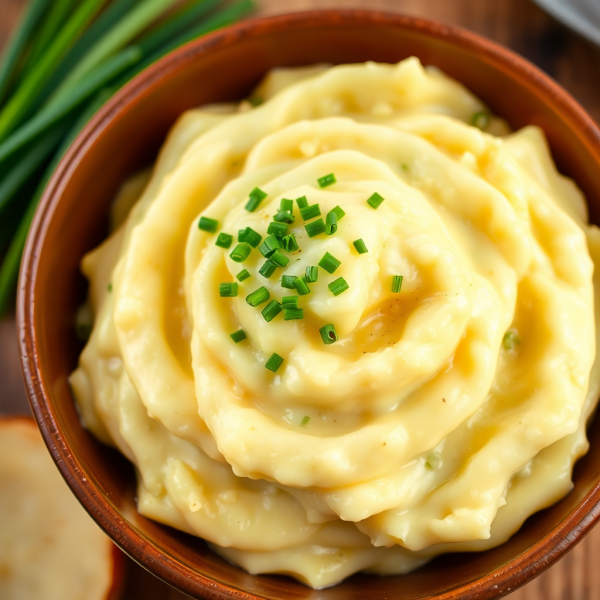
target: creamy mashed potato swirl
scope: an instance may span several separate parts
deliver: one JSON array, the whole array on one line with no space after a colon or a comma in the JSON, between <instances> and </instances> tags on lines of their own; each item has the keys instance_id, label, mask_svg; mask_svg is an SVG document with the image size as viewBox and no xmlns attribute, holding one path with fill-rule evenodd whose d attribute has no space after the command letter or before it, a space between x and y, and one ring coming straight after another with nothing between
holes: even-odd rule
<instances>
[{"instance_id":1,"label":"creamy mashed potato swirl","mask_svg":"<svg viewBox=\"0 0 600 600\"><path fill-rule=\"evenodd\" d=\"M252 572L286 572L316 588L334 584L354 572L405 573L441 552L485 549L504 542L530 514L556 501L570 490L572 464L586 449L585 424L598 395L593 267L599 232L588 224L584 199L573 183L555 172L542 132L532 126L511 135L501 119L485 117L480 129L470 124L474 115L487 109L456 81L412 58L395 65L370 64L272 72L255 93L266 101L259 107L219 105L185 113L175 125L152 173L139 175L124 187L114 207L115 233L84 260L95 327L71 381L85 423L101 440L115 445L138 467L140 511L144 515L207 539L219 553ZM200 215L219 221L218 231L234 235L249 226L263 237L282 200L302 198L319 206L322 217L339 205L345 213L334 234L309 237L297 206L287 232L295 235L299 249L285 253L290 263L269 278L259 274L265 260L256 248L242 264L216 243L216 234L198 228ZM281 275L301 276L328 252L342 263L332 275L320 267L318 279L299 300L304 319L285 321L282 313L269 322L245 298L262 285L276 301L297 292L281 286ZM238 284L238 296L220 297L219 284L231 282L244 267L251 276ZM254 187L267 193L256 211L244 208ZM326 346L318 330L333 323L340 339ZM341 276L350 287L335 297L327 286ZM276 374L264 366L273 352L284 358ZM318 178L333 172L337 183L321 189ZM375 192L385 199L376 210L366 202ZM359 255L352 242L362 238L369 252ZM229 335L241 328L248 338L236 344ZM403 276L401 291L392 291L393 276Z\"/></svg>"}]
</instances>

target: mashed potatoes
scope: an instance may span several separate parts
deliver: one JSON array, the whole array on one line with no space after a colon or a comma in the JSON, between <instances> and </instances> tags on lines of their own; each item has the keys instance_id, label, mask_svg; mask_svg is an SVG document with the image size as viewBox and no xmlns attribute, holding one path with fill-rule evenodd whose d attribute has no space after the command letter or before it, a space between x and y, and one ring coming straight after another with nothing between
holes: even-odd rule
<instances>
[{"instance_id":1,"label":"mashed potatoes","mask_svg":"<svg viewBox=\"0 0 600 600\"><path fill-rule=\"evenodd\" d=\"M511 135L503 121L488 116L482 103L456 82L411 58L396 65L369 64L272 72L254 94L264 101L259 107L222 105L186 112L172 130L152 174L141 174L124 187L114 207L115 232L82 262L89 281L94 328L71 381L85 424L102 440L115 445L138 467L140 513L208 540L215 551L249 571L287 573L317 588L333 584L355 572L405 573L443 552L486 549L504 542L532 514L568 493L573 463L586 450L585 425L598 394L592 256L598 255L599 231L588 225L584 198L573 183L557 174L541 131L531 126Z\"/></svg>"}]
</instances>

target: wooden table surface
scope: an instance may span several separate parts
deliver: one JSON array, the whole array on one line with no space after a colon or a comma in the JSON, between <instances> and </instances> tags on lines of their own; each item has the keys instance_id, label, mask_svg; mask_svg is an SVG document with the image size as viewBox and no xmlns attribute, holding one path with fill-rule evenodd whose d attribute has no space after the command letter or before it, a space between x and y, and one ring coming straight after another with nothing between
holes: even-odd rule
<instances>
[{"instance_id":1,"label":"wooden table surface","mask_svg":"<svg viewBox=\"0 0 600 600\"><path fill-rule=\"evenodd\" d=\"M533 62L564 86L587 110L596 121L600 124L600 49L579 37L551 18L529 0L257 0L259 14L263 15L319 8L366 8L391 11L430 18L470 29L513 49ZM600 600L600 527L598 527L571 552L545 573L510 596L511 600ZM22 382L16 342L14 317L0 319L0 413L27 413L28 407ZM123 600L173 600L186 598L129 561L127 588ZM17 19L24 4L24 0L0 0L0 49Z\"/></svg>"}]
</instances>

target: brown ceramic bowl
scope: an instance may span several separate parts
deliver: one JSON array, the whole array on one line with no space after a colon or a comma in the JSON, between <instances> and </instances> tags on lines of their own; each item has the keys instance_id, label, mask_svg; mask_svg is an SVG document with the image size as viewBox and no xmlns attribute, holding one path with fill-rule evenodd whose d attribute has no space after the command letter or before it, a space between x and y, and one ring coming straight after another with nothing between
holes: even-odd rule
<instances>
[{"instance_id":1,"label":"brown ceramic bowl","mask_svg":"<svg viewBox=\"0 0 600 600\"><path fill-rule=\"evenodd\" d=\"M323 11L249 21L202 38L169 55L136 78L104 107L76 140L55 173L42 200L29 237L21 272L18 309L23 368L31 404L48 446L72 490L95 519L128 554L154 574L188 594L200 598L348 600L352 599L489 598L505 595L540 573L582 538L600 516L600 419L596 418L590 428L591 450L576 465L573 491L559 503L531 517L508 543L484 553L443 556L413 573L400 577L355 576L336 587L316 592L287 577L249 575L211 553L203 541L145 519L136 512L133 469L121 455L97 442L80 424L67 381L81 348L74 335L74 312L85 296L85 284L78 271L81 256L105 238L109 205L121 181L153 160L171 125L182 111L202 104L243 98L270 68L323 62L342 63L370 61L395 62L413 54L462 82L516 128L535 123L545 130L560 171L574 179L587 195L593 220L600 217L600 132L589 117L565 91L529 63L501 47L468 32L414 18L363 11Z\"/></svg>"}]
</instances>

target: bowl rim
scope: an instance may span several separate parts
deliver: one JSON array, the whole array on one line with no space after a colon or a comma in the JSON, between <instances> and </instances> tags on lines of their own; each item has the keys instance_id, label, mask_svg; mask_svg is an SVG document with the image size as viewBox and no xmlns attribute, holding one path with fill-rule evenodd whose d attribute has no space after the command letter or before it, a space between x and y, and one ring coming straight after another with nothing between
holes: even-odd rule
<instances>
[{"instance_id":1,"label":"bowl rim","mask_svg":"<svg viewBox=\"0 0 600 600\"><path fill-rule=\"evenodd\" d=\"M392 26L444 40L467 51L481 53L496 65L510 70L513 76L535 81L562 111L588 151L600 159L600 131L594 121L566 90L526 59L501 45L466 29L416 17L380 11L327 9L290 13L250 19L204 36L173 51L140 73L111 98L91 119L66 152L50 180L37 208L24 249L18 286L17 321L23 375L32 410L46 444L63 477L84 507L111 538L133 559L154 574L185 593L209 598L254 600L262 597L213 580L191 569L165 554L121 517L86 476L85 468L71 453L55 414L50 392L46 387L37 348L35 287L45 237L65 184L90 146L112 118L159 79L187 61L198 60L205 53L235 44L238 39L296 27L339 26L363 23ZM476 579L433 597L439 600L480 599L499 597L515 590L544 571L578 543L600 518L600 479L568 516L530 548L501 567Z\"/></svg>"}]
</instances>

